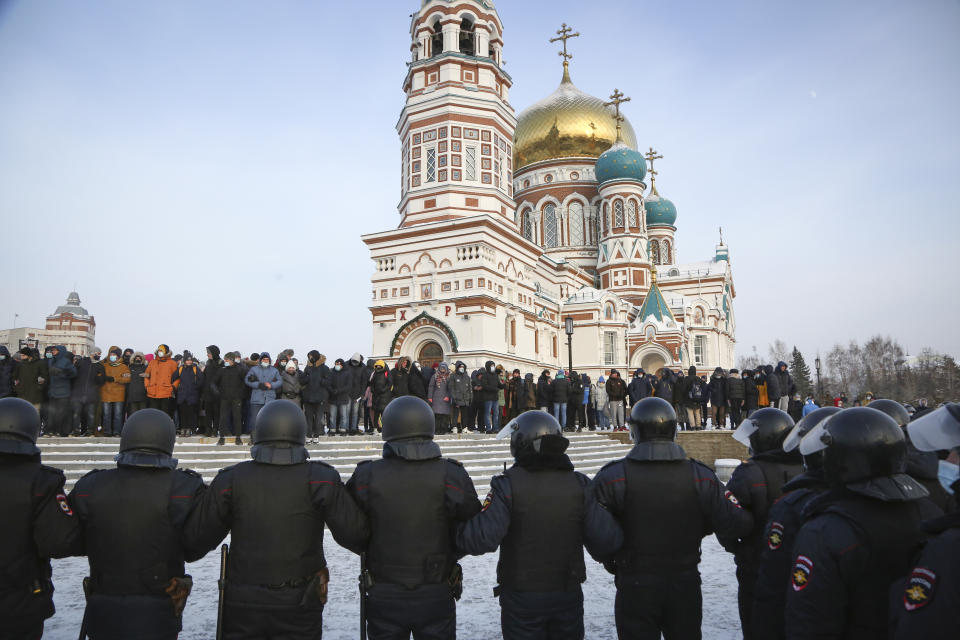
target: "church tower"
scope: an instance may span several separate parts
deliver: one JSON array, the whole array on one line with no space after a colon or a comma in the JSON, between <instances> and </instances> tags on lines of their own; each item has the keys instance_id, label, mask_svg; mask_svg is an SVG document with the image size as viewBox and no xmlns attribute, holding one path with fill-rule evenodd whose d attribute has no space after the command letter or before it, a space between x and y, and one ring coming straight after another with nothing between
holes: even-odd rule
<instances>
[{"instance_id":1,"label":"church tower","mask_svg":"<svg viewBox=\"0 0 960 640\"><path fill-rule=\"evenodd\" d=\"M402 165L402 195L398 209L401 218L400 227L484 214L512 221L515 208L513 197L513 141L516 119L508 98L512 80L502 67L503 28L492 2L485 0L467 0L454 4L444 0L422 0L420 9L411 19L411 58L403 85L406 99L397 127L401 143Z\"/></svg>"}]
</instances>

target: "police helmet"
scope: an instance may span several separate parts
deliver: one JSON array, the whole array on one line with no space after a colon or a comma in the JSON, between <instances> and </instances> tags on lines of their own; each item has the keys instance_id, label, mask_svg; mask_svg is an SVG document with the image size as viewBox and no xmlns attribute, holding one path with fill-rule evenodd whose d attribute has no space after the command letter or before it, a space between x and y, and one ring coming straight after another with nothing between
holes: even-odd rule
<instances>
[{"instance_id":1,"label":"police helmet","mask_svg":"<svg viewBox=\"0 0 960 640\"><path fill-rule=\"evenodd\" d=\"M736 440L749 447L755 455L773 451L780 450L791 429L795 426L793 419L785 412L776 408L768 407L754 412L734 431L733 436Z\"/></svg>"},{"instance_id":2,"label":"police helmet","mask_svg":"<svg viewBox=\"0 0 960 640\"><path fill-rule=\"evenodd\" d=\"M137 411L126 421L121 432L120 453L131 452L139 452L169 456L173 453L176 436L176 429L173 421L165 412L155 409L142 409Z\"/></svg>"},{"instance_id":3,"label":"police helmet","mask_svg":"<svg viewBox=\"0 0 960 640\"><path fill-rule=\"evenodd\" d=\"M816 409L801 419L789 433L783 444L783 451L790 452L797 449L804 436L822 421L840 411L840 407L828 406ZM815 452L803 458L806 469L817 469L822 468L822 452Z\"/></svg>"},{"instance_id":4,"label":"police helmet","mask_svg":"<svg viewBox=\"0 0 960 640\"><path fill-rule=\"evenodd\" d=\"M672 441L676 439L677 417L674 409L670 403L660 397L647 397L634 404L631 410L628 422L634 442L643 442L653 440L665 440Z\"/></svg>"},{"instance_id":5,"label":"police helmet","mask_svg":"<svg viewBox=\"0 0 960 640\"><path fill-rule=\"evenodd\" d=\"M510 422L497 437L502 437L509 433L511 454L515 459L528 458L534 456L548 454L561 454L567 449L569 442L562 434L562 429L559 423L553 415L542 411L527 411Z\"/></svg>"},{"instance_id":6,"label":"police helmet","mask_svg":"<svg viewBox=\"0 0 960 640\"><path fill-rule=\"evenodd\" d=\"M286 443L294 445L305 445L307 427L305 415L299 407L289 400L282 399L271 401L264 405L257 415L253 436L253 444L275 444Z\"/></svg>"},{"instance_id":7,"label":"police helmet","mask_svg":"<svg viewBox=\"0 0 960 640\"><path fill-rule=\"evenodd\" d=\"M39 433L41 421L39 414L32 404L23 399L14 397L0 399L0 453L4 453L24 455L36 455L40 450L35 446Z\"/></svg>"},{"instance_id":8,"label":"police helmet","mask_svg":"<svg viewBox=\"0 0 960 640\"><path fill-rule=\"evenodd\" d=\"M414 396L403 396L393 400L387 405L382 414L382 439L388 442L412 438L433 439L435 430L435 418L431 407L423 400Z\"/></svg>"},{"instance_id":9,"label":"police helmet","mask_svg":"<svg viewBox=\"0 0 960 640\"><path fill-rule=\"evenodd\" d=\"M871 402L866 406L881 411L889 416L903 429L910 421L910 417L905 407L898 402L890 399L878 399Z\"/></svg>"},{"instance_id":10,"label":"police helmet","mask_svg":"<svg viewBox=\"0 0 960 640\"><path fill-rule=\"evenodd\" d=\"M960 403L948 403L915 419L908 425L907 430L913 444L922 451L928 451L947 450L960 447Z\"/></svg>"}]
</instances>

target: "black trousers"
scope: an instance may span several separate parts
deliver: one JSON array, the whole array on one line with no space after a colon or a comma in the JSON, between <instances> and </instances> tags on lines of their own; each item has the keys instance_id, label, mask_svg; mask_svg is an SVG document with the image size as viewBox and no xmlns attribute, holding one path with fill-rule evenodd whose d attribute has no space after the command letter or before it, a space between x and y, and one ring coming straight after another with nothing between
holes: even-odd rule
<instances>
[{"instance_id":1,"label":"black trousers","mask_svg":"<svg viewBox=\"0 0 960 640\"><path fill-rule=\"evenodd\" d=\"M3 629L1 637L5 640L40 640L43 634L44 621L27 620L15 623L13 627L7 627Z\"/></svg>"},{"instance_id":2,"label":"black trousers","mask_svg":"<svg viewBox=\"0 0 960 640\"><path fill-rule=\"evenodd\" d=\"M91 594L87 602L87 620L88 634L91 640L129 640L133 638L145 640L176 640L181 628L181 619L174 615L171 601L168 597L142 596L108 596L97 594Z\"/></svg>"},{"instance_id":3,"label":"black trousers","mask_svg":"<svg viewBox=\"0 0 960 640\"><path fill-rule=\"evenodd\" d=\"M68 436L72 428L72 412L70 398L52 398L48 400L48 419L47 432L63 436Z\"/></svg>"},{"instance_id":4,"label":"black trousers","mask_svg":"<svg viewBox=\"0 0 960 640\"><path fill-rule=\"evenodd\" d=\"M224 640L320 640L322 636L322 608L259 609L246 605L235 605L227 603L224 610L224 621L223 636Z\"/></svg>"},{"instance_id":5,"label":"black trousers","mask_svg":"<svg viewBox=\"0 0 960 640\"><path fill-rule=\"evenodd\" d=\"M502 633L504 640L584 640L583 605L582 591L578 590L571 592L547 593L523 593L504 590L500 596Z\"/></svg>"},{"instance_id":6,"label":"black trousers","mask_svg":"<svg viewBox=\"0 0 960 640\"><path fill-rule=\"evenodd\" d=\"M182 403L178 405L180 420L180 428L185 429L196 429L198 426L198 421L199 405Z\"/></svg>"},{"instance_id":7,"label":"black trousers","mask_svg":"<svg viewBox=\"0 0 960 640\"><path fill-rule=\"evenodd\" d=\"M367 630L370 640L409 640L411 632L415 640L454 640L456 636L456 614L455 601L447 585L424 585L412 590L396 585L380 583L371 588L368 598L368 619Z\"/></svg>"},{"instance_id":8,"label":"black trousers","mask_svg":"<svg viewBox=\"0 0 960 640\"><path fill-rule=\"evenodd\" d=\"M742 631L744 640L753 640L758 638L753 629L753 611L755 588L758 572L758 566L752 562L738 562L736 573L738 581L738 605Z\"/></svg>"},{"instance_id":9,"label":"black trousers","mask_svg":"<svg viewBox=\"0 0 960 640\"><path fill-rule=\"evenodd\" d=\"M321 402L319 403L303 402L303 409L307 422L307 437L316 437L324 433L324 420L326 403Z\"/></svg>"},{"instance_id":10,"label":"black trousers","mask_svg":"<svg viewBox=\"0 0 960 640\"><path fill-rule=\"evenodd\" d=\"M222 437L239 435L242 428L242 400L221 399L219 409L219 436Z\"/></svg>"},{"instance_id":11,"label":"black trousers","mask_svg":"<svg viewBox=\"0 0 960 640\"><path fill-rule=\"evenodd\" d=\"M201 419L201 426L205 435L211 435L216 434L219 423L219 418L220 402L219 398L213 397L205 397L203 401L204 416Z\"/></svg>"},{"instance_id":12,"label":"black trousers","mask_svg":"<svg viewBox=\"0 0 960 640\"><path fill-rule=\"evenodd\" d=\"M450 426L450 416L447 414L435 414L435 433L439 434L448 433Z\"/></svg>"},{"instance_id":13,"label":"black trousers","mask_svg":"<svg viewBox=\"0 0 960 640\"><path fill-rule=\"evenodd\" d=\"M731 399L729 408L731 420L731 428L736 429L742 420L742 412L743 400L737 399Z\"/></svg>"},{"instance_id":14,"label":"black trousers","mask_svg":"<svg viewBox=\"0 0 960 640\"><path fill-rule=\"evenodd\" d=\"M660 640L662 632L664 640L701 640L702 605L701 582L699 573L695 570L661 575L646 575L616 578L618 585L615 604L615 618L619 638L634 640Z\"/></svg>"},{"instance_id":15,"label":"black trousers","mask_svg":"<svg viewBox=\"0 0 960 640\"><path fill-rule=\"evenodd\" d=\"M148 398L147 404L148 408L157 409L162 411L173 419L176 406L173 398Z\"/></svg>"},{"instance_id":16,"label":"black trousers","mask_svg":"<svg viewBox=\"0 0 960 640\"><path fill-rule=\"evenodd\" d=\"M97 403L78 401L71 401L73 413L72 419L73 425L73 430L79 432L85 432L92 435L98 425L96 423L96 407Z\"/></svg>"},{"instance_id":17,"label":"black trousers","mask_svg":"<svg viewBox=\"0 0 960 640\"><path fill-rule=\"evenodd\" d=\"M127 402L125 409L127 413L126 412L127 419L137 411L147 408L147 404L146 401L135 401L131 402Z\"/></svg>"}]
</instances>

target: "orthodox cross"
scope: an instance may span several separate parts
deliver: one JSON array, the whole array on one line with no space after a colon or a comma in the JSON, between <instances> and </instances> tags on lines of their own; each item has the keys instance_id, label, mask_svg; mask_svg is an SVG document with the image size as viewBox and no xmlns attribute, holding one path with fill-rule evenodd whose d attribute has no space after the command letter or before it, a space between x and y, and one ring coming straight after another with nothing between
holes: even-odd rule
<instances>
[{"instance_id":1,"label":"orthodox cross","mask_svg":"<svg viewBox=\"0 0 960 640\"><path fill-rule=\"evenodd\" d=\"M651 187L654 192L655 190L655 177L659 173L655 171L654 166L655 160L661 159L664 157L651 147L650 147L648 152L644 155L649 165L649 174L651 178Z\"/></svg>"},{"instance_id":2,"label":"orthodox cross","mask_svg":"<svg viewBox=\"0 0 960 640\"><path fill-rule=\"evenodd\" d=\"M722 227L719 227L720 243L720 245L723 245L723 238L722 231Z\"/></svg>"},{"instance_id":3,"label":"orthodox cross","mask_svg":"<svg viewBox=\"0 0 960 640\"><path fill-rule=\"evenodd\" d=\"M616 88L610 97L611 101L605 104L605 106L613 106L615 109L615 114L614 118L616 122L617 136L617 140L621 141L621 124L625 119L620 112L620 105L623 103L632 100Z\"/></svg>"},{"instance_id":4,"label":"orthodox cross","mask_svg":"<svg viewBox=\"0 0 960 640\"><path fill-rule=\"evenodd\" d=\"M550 40L550 44L561 40L563 44L563 51L557 53L564 59L563 63L565 70L568 66L568 62L573 56L567 52L567 40L580 36L579 32L573 33L571 29L564 22L561 29L557 31L558 37L552 38Z\"/></svg>"}]
</instances>

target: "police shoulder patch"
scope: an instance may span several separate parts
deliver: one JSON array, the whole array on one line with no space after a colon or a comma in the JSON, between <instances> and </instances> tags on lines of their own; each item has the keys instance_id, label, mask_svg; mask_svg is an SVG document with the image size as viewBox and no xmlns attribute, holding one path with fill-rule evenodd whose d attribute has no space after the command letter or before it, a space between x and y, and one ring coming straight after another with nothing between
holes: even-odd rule
<instances>
[{"instance_id":1,"label":"police shoulder patch","mask_svg":"<svg viewBox=\"0 0 960 640\"><path fill-rule=\"evenodd\" d=\"M724 497L733 504L738 507L743 508L736 496L729 490L725 490Z\"/></svg>"},{"instance_id":2,"label":"police shoulder patch","mask_svg":"<svg viewBox=\"0 0 960 640\"><path fill-rule=\"evenodd\" d=\"M905 588L903 597L904 607L907 611L914 611L927 605L934 597L937 581L937 576L935 572L923 567L915 567L912 572Z\"/></svg>"},{"instance_id":3,"label":"police shoulder patch","mask_svg":"<svg viewBox=\"0 0 960 640\"><path fill-rule=\"evenodd\" d=\"M769 530L768 529L767 542L768 548L772 550L777 550L782 546L784 529L783 525L779 522L776 521L771 523Z\"/></svg>"},{"instance_id":4,"label":"police shoulder patch","mask_svg":"<svg viewBox=\"0 0 960 640\"><path fill-rule=\"evenodd\" d=\"M806 588L809 584L812 577L812 572L814 564L806 555L798 555L794 564L793 570L791 574L791 583L794 590L798 592Z\"/></svg>"},{"instance_id":5,"label":"police shoulder patch","mask_svg":"<svg viewBox=\"0 0 960 640\"><path fill-rule=\"evenodd\" d=\"M486 511L492 503L493 499L493 492L491 489L488 493L482 503L481 511Z\"/></svg>"},{"instance_id":6,"label":"police shoulder patch","mask_svg":"<svg viewBox=\"0 0 960 640\"><path fill-rule=\"evenodd\" d=\"M67 500L66 496L62 493L58 493L55 498L61 510L68 516L73 516L74 513Z\"/></svg>"}]
</instances>

